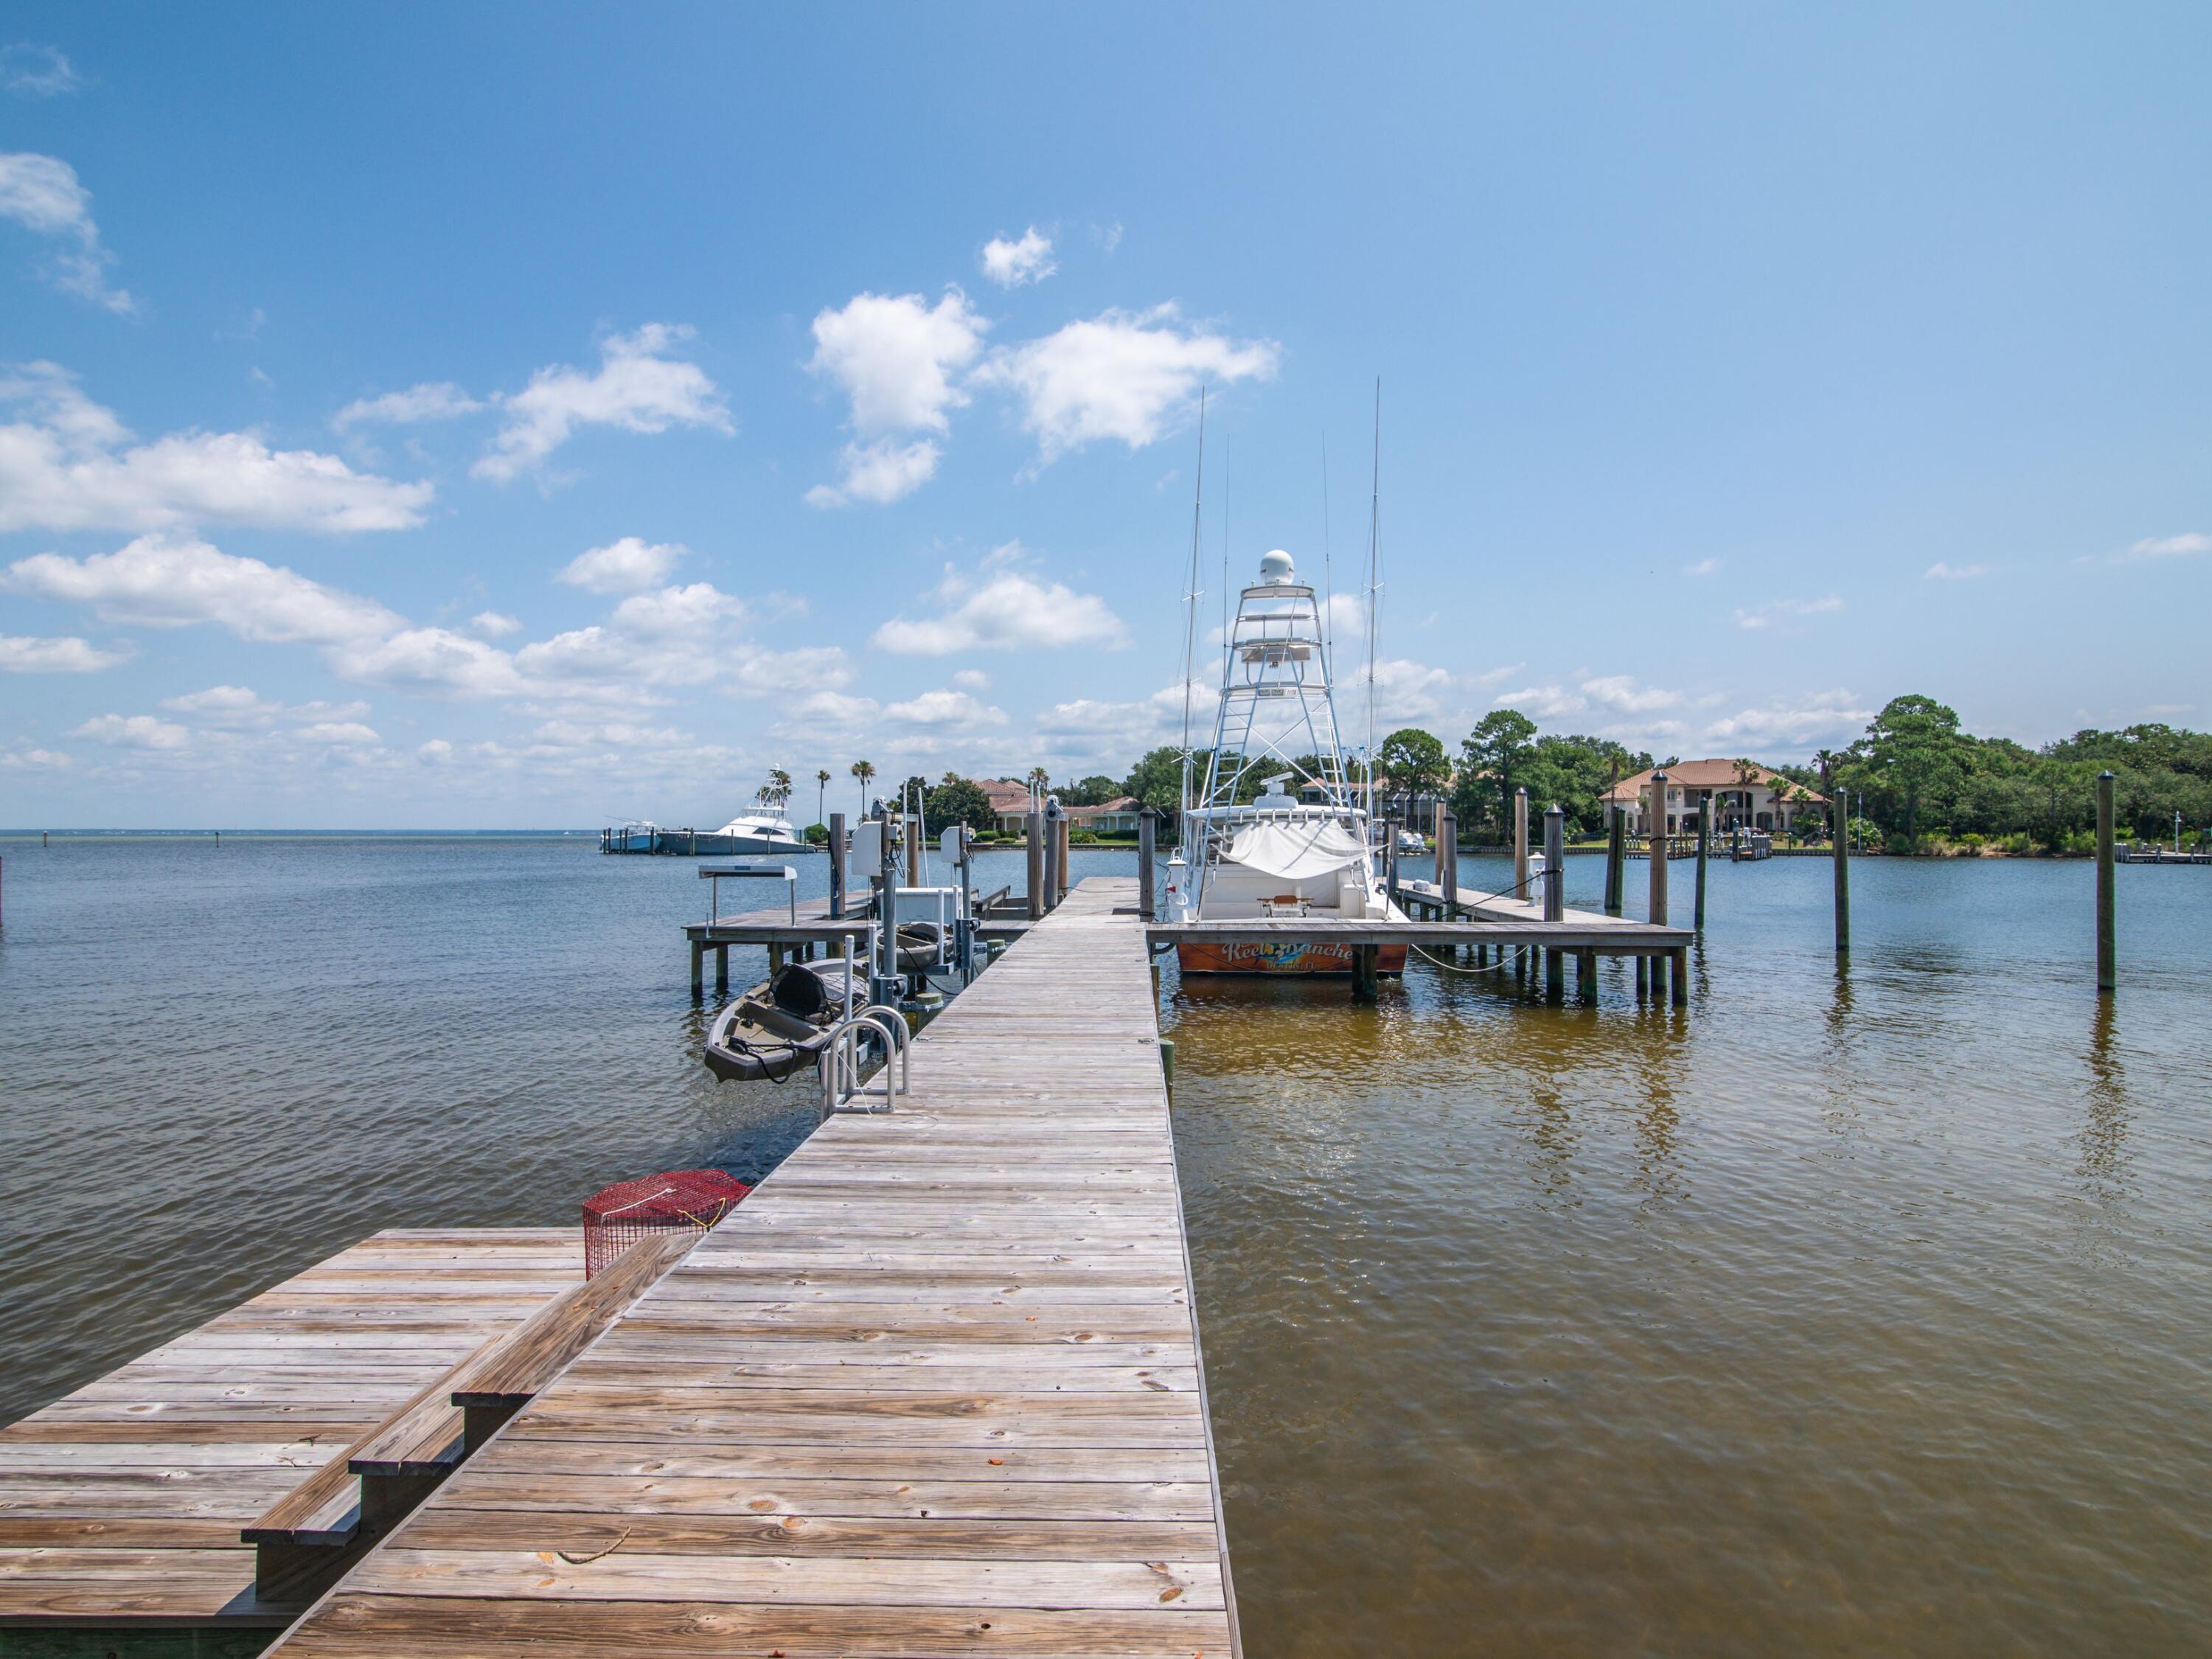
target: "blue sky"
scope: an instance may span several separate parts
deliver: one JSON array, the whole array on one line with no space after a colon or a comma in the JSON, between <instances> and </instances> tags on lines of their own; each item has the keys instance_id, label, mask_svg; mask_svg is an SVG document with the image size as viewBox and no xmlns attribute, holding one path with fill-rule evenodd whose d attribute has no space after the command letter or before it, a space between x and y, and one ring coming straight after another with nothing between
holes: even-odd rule
<instances>
[{"instance_id":1,"label":"blue sky","mask_svg":"<svg viewBox=\"0 0 2212 1659\"><path fill-rule=\"evenodd\" d=\"M1205 9L96 8L15 4L0 38L0 823L362 827L720 823L777 763L851 803L848 769L1111 772L1176 735L1198 386L1207 385L1206 604L1276 544L1320 567L1325 441L1340 608L1356 608L1374 378L1383 380L1382 719L1457 736L1500 703L1669 754L1790 757L1852 734L1890 695L1940 695L1976 730L2039 740L2085 724L2206 723L2202 641L2212 546L2207 15L2199 8Z\"/></svg>"}]
</instances>

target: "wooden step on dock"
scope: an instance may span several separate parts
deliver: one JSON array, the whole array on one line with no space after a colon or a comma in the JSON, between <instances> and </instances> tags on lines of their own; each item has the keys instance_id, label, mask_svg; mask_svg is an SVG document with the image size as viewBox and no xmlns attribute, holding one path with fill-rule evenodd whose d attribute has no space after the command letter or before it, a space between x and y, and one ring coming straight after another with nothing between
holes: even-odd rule
<instances>
[{"instance_id":1,"label":"wooden step on dock","mask_svg":"<svg viewBox=\"0 0 2212 1659\"><path fill-rule=\"evenodd\" d=\"M940 1656L1232 1656L1238 1648L1144 927L1133 880L1088 879L915 1039L912 1089L890 1114L834 1117L358 1566L280 1644L286 1659L364 1659L370 1655L600 1659L611 1655Z\"/></svg>"},{"instance_id":2,"label":"wooden step on dock","mask_svg":"<svg viewBox=\"0 0 2212 1659\"><path fill-rule=\"evenodd\" d=\"M581 1280L581 1251L574 1229L380 1232L0 1431L0 1653L106 1652L236 1631L235 1650L252 1651L301 1612L301 1600L257 1588L257 1545L240 1535L258 1524L338 1550L352 1542L356 1487L346 1455L472 1353Z\"/></svg>"}]
</instances>

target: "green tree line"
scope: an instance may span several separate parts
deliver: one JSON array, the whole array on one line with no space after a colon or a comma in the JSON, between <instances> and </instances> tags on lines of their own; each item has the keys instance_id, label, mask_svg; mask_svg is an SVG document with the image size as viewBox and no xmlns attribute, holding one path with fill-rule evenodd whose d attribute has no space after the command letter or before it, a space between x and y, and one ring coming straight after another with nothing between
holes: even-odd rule
<instances>
[{"instance_id":1,"label":"green tree line","mask_svg":"<svg viewBox=\"0 0 2212 1659\"><path fill-rule=\"evenodd\" d=\"M2186 840L2212 826L2212 736L2154 723L2081 731L2039 747L1964 732L1954 709L1923 694L1893 698L1854 742L1812 764L1773 764L1768 769L1816 793L1848 793L1870 843L1893 850L1925 850L1971 838L2020 851L2083 851L2094 822L2094 777L2104 769L2115 772L2117 819L2122 835L2153 842L2170 836L2179 811ZM1376 749L1379 807L1399 813L1447 798L1466 836L1485 842L1508 837L1515 790L1526 787L1534 812L1557 803L1565 810L1571 835L1603 834L1605 796L1618 781L1662 763L1606 738L1546 733L1518 710L1498 709L1483 717L1451 752L1438 737L1416 726L1393 732ZM1173 818L1181 805L1182 751L1168 745L1149 750L1118 783L1103 774L1059 787L1064 802L1093 805L1127 794ZM952 773L927 789L932 823L963 820L982 830L994 823L981 789ZM1236 793L1242 801L1257 798L1262 775L1286 769L1274 763L1249 767ZM1306 755L1295 763L1309 775L1318 771L1318 759ZM1208 754L1194 755L1195 775L1202 781ZM1819 814L1808 812L1799 821L1818 830Z\"/></svg>"},{"instance_id":2,"label":"green tree line","mask_svg":"<svg viewBox=\"0 0 2212 1659\"><path fill-rule=\"evenodd\" d=\"M2015 850L2081 851L2094 827L2095 778L2104 769L2115 773L2116 823L2121 836L2156 842L2172 835L2178 811L2185 840L2212 825L2212 735L2148 722L2115 730L2087 728L2033 749L2008 738L1976 737L1961 730L1956 711L1932 698L1915 694L1892 700L1853 744L1827 757L1837 792L1850 791L1852 805L1895 850L1923 850L1939 842L1972 837L2005 842ZM1777 768L1817 790L1820 786L1818 768Z\"/></svg>"}]
</instances>

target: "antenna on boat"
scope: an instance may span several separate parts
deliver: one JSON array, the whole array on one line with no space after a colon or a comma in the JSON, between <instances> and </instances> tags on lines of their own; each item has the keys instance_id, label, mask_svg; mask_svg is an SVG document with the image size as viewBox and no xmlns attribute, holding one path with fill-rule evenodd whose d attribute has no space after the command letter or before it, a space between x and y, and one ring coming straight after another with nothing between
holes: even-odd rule
<instances>
[{"instance_id":1,"label":"antenna on boat","mask_svg":"<svg viewBox=\"0 0 2212 1659\"><path fill-rule=\"evenodd\" d=\"M1322 481L1324 512L1324 606L1320 627L1325 678L1333 658L1333 568L1331 552L1330 513L1327 443L1325 431L1322 437Z\"/></svg>"},{"instance_id":2,"label":"antenna on boat","mask_svg":"<svg viewBox=\"0 0 2212 1659\"><path fill-rule=\"evenodd\" d=\"M1194 670L1195 605L1201 593L1198 587L1201 550L1203 447L1206 388L1202 385L1198 434L1198 462L1194 492L1193 538L1186 595L1187 607L1186 646L1183 664L1183 717L1181 792L1182 814L1190 811L1193 765L1190 732L1193 695L1192 678Z\"/></svg>"},{"instance_id":3,"label":"antenna on boat","mask_svg":"<svg viewBox=\"0 0 2212 1659\"><path fill-rule=\"evenodd\" d=\"M1367 602L1367 677L1366 741L1364 749L1365 804L1371 822L1373 805L1374 753L1376 702L1376 649L1379 605L1379 516L1380 379L1377 375L1375 393L1373 468L1370 501L1370 545Z\"/></svg>"},{"instance_id":4,"label":"antenna on boat","mask_svg":"<svg viewBox=\"0 0 2212 1659\"><path fill-rule=\"evenodd\" d=\"M1231 659L1230 641L1231 625L1230 605L1230 442L1225 434L1223 442L1223 470L1222 495L1224 520L1223 550L1224 586L1222 589L1224 671L1225 676Z\"/></svg>"}]
</instances>

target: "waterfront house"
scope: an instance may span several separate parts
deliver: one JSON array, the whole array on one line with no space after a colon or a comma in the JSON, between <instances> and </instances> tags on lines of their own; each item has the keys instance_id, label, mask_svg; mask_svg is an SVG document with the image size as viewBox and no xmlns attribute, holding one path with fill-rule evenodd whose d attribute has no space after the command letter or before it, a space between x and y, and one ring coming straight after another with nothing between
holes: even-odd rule
<instances>
[{"instance_id":1,"label":"waterfront house","mask_svg":"<svg viewBox=\"0 0 2212 1659\"><path fill-rule=\"evenodd\" d=\"M1063 805L1062 811L1073 829L1086 829L1102 836L1136 837L1142 803L1133 797L1123 796L1095 806ZM1000 835L1018 837L1025 835L1030 795L1029 785L1024 781L985 779L977 781L988 797Z\"/></svg>"},{"instance_id":2,"label":"waterfront house","mask_svg":"<svg viewBox=\"0 0 2212 1659\"><path fill-rule=\"evenodd\" d=\"M1682 761L1668 769L1665 834L1695 832L1702 802L1710 799L1714 824L1723 831L1738 827L1775 833L1789 833L1800 812L1817 813L1827 805L1825 798L1760 765L1729 759ZM1628 808L1630 834L1643 836L1651 834L1649 799L1653 772L1648 769L1620 781L1601 799Z\"/></svg>"}]
</instances>

